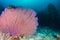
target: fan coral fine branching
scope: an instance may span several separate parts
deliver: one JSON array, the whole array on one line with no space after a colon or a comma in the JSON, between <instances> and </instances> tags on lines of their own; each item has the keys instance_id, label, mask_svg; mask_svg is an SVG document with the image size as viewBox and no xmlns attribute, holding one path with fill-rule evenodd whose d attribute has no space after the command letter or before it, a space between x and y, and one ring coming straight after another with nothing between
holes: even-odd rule
<instances>
[{"instance_id":1,"label":"fan coral fine branching","mask_svg":"<svg viewBox=\"0 0 60 40\"><path fill-rule=\"evenodd\" d=\"M2 13L0 17L0 31L4 32L5 33L10 33L10 35L17 36L24 35L28 36L26 35L30 35L34 34L38 25L38 21L37 23L38 19L36 16L36 14L33 10L29 9L17 8L16 9L12 8L5 8L5 9Z\"/></svg>"}]
</instances>

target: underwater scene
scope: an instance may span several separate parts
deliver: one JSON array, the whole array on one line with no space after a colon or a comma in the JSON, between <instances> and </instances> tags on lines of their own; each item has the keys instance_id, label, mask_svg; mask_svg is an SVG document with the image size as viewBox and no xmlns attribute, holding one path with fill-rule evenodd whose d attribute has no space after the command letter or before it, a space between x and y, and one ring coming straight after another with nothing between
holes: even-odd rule
<instances>
[{"instance_id":1,"label":"underwater scene","mask_svg":"<svg viewBox=\"0 0 60 40\"><path fill-rule=\"evenodd\" d=\"M60 0L0 0L0 40L60 40Z\"/></svg>"}]
</instances>

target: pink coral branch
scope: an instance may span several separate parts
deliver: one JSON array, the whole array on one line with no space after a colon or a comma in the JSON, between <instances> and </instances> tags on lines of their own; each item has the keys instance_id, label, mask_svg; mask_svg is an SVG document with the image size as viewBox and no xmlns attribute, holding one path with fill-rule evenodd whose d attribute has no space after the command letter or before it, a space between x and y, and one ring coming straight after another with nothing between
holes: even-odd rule
<instances>
[{"instance_id":1,"label":"pink coral branch","mask_svg":"<svg viewBox=\"0 0 60 40\"><path fill-rule=\"evenodd\" d=\"M24 35L30 35L34 34L38 25L37 18L36 16L35 18L36 14L33 10L28 9L16 8L17 9L11 8L6 8L2 13L2 15L0 17L0 29L2 32L9 33L14 36L18 36L23 34Z\"/></svg>"}]
</instances>

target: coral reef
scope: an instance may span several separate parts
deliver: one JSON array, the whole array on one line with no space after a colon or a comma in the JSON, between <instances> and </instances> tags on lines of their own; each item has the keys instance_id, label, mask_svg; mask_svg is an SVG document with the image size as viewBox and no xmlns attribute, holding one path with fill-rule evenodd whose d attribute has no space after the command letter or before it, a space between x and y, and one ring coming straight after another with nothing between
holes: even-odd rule
<instances>
[{"instance_id":1,"label":"coral reef","mask_svg":"<svg viewBox=\"0 0 60 40\"><path fill-rule=\"evenodd\" d=\"M0 40L58 40L56 39L60 40L60 36L57 34L56 36L58 37L54 37L51 31L47 36L47 33L45 33L45 34L41 32L40 34L40 32L35 34L35 35L23 36L22 38L21 36L17 37L18 36L12 36L8 33L6 34L2 32L0 32ZM43 29L42 28L42 30L43 30ZM45 28L45 30L46 30L46 29ZM50 29L49 28L49 30L50 30Z\"/></svg>"}]
</instances>

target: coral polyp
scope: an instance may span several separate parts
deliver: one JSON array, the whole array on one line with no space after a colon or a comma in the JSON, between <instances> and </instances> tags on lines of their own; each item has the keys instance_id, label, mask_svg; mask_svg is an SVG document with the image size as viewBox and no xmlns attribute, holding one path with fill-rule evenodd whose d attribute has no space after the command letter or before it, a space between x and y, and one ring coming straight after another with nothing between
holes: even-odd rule
<instances>
[{"instance_id":1,"label":"coral polyp","mask_svg":"<svg viewBox=\"0 0 60 40\"><path fill-rule=\"evenodd\" d=\"M37 25L38 27L38 21L37 23L38 19L36 16L36 14L33 10L29 9L15 8L17 9L11 8L5 8L5 9L2 13L0 17L0 30L5 33L10 33L10 35L17 36L24 35L28 36L26 35L31 35L35 33L36 31Z\"/></svg>"}]
</instances>

